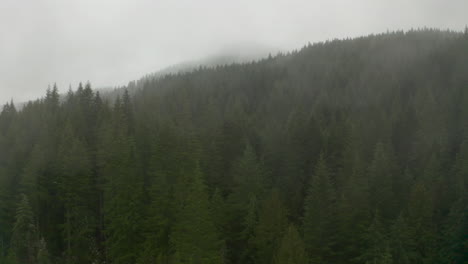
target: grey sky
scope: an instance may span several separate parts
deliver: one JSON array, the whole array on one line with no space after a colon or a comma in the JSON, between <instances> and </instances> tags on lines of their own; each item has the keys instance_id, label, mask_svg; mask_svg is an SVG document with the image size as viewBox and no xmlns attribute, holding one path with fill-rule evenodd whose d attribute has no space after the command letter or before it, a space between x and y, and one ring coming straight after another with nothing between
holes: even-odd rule
<instances>
[{"instance_id":1,"label":"grey sky","mask_svg":"<svg viewBox=\"0 0 468 264\"><path fill-rule=\"evenodd\" d=\"M468 22L468 0L282 0L82 0L0 0L0 104L13 97L17 102L42 96L49 84L57 83L61 91L66 91L70 83L74 88L79 81L91 81L94 87L122 85L145 74L182 61L195 59L218 53L224 49L243 45L268 46L276 49L289 50L301 47L306 43L336 38L350 37L382 32L387 30L416 28L424 26L462 30Z\"/></svg>"}]
</instances>

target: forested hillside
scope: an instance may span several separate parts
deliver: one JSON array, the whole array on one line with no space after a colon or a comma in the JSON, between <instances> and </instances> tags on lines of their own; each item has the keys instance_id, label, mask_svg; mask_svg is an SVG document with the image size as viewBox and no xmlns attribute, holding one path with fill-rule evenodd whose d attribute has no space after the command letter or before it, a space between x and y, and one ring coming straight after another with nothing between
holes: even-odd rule
<instances>
[{"instance_id":1,"label":"forested hillside","mask_svg":"<svg viewBox=\"0 0 468 264\"><path fill-rule=\"evenodd\" d=\"M297 51L266 58L257 62L198 69L192 72L142 80L136 93L126 93L111 102L92 90L90 84L81 85L62 102L55 86L43 98L26 104L19 112L11 102L5 105L0 115L0 263L17 264L76 263L149 264L153 263L228 264L380 263L417 264L468 263L468 34L433 30L418 30L406 32L395 32L352 39L330 41L308 45Z\"/></svg>"}]
</instances>

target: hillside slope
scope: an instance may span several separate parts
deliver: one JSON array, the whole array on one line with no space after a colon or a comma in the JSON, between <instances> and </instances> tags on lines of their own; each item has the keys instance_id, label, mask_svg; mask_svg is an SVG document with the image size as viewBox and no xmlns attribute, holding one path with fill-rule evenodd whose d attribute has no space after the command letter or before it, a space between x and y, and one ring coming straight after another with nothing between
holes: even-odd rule
<instances>
[{"instance_id":1,"label":"hillside slope","mask_svg":"<svg viewBox=\"0 0 468 264\"><path fill-rule=\"evenodd\" d=\"M420 30L405 32L395 32L352 39L329 41L306 46L299 50L254 62L197 69L189 72L142 80L135 84L141 86L134 94L124 93L111 104L92 91L90 84L80 88L61 102L56 90L49 91L44 99L28 103L20 112L8 103L0 115L0 239L0 263L187 263L463 263L467 261L468 209L468 34L435 30Z\"/></svg>"}]
</instances>

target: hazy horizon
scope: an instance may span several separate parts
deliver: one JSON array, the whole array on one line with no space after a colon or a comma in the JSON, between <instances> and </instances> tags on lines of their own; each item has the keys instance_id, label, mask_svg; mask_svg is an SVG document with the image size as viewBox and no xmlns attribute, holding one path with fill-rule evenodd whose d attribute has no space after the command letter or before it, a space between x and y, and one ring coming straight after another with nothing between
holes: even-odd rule
<instances>
[{"instance_id":1,"label":"hazy horizon","mask_svg":"<svg viewBox=\"0 0 468 264\"><path fill-rule=\"evenodd\" d=\"M66 91L71 83L73 88L80 82L90 81L96 87L124 85L144 75L184 61L191 61L229 51L247 52L250 46L263 49L288 51L299 48L305 44L337 38L354 37L391 31L427 27L462 31L467 23L465 12L468 8L468 2L460 0L449 1L417 0L410 3L402 0L392 1L373 1L369 0L351 1L263 1L237 1L233 2L215 1L147 1L143 0L93 1L55 1L51 0L27 1L4 0L0 5L0 86L0 104L9 100L24 101L41 97L49 85L57 83L61 92Z\"/></svg>"}]
</instances>

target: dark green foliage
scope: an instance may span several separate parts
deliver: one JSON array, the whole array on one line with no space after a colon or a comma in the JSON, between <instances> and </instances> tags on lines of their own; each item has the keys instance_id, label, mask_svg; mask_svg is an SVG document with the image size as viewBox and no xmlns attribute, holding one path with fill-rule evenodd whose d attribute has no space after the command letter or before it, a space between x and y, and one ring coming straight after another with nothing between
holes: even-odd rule
<instances>
[{"instance_id":1,"label":"dark green foliage","mask_svg":"<svg viewBox=\"0 0 468 264\"><path fill-rule=\"evenodd\" d=\"M294 225L290 225L284 235L281 241L278 249L274 259L274 263L279 264L306 264L308 261L304 243L301 238L298 231Z\"/></svg>"},{"instance_id":2,"label":"dark green foliage","mask_svg":"<svg viewBox=\"0 0 468 264\"><path fill-rule=\"evenodd\" d=\"M90 261L90 256L88 255L91 251L89 247L92 238L93 228L95 224L95 220L90 207L93 202L89 199L91 196L91 165L83 143L73 137L72 133L70 128L66 128L59 154L60 173L61 177L57 179L58 189L58 195L63 203L64 213L64 222L62 228L62 233L66 247L67 263L78 263Z\"/></svg>"},{"instance_id":3,"label":"dark green foliage","mask_svg":"<svg viewBox=\"0 0 468 264\"><path fill-rule=\"evenodd\" d=\"M309 187L305 202L304 215L303 221L304 239L308 253L313 263L322 263L324 258L329 258L333 255L332 248L334 243L335 215L336 210L335 203L335 191L330 179L330 174L322 154L317 162L314 173L311 178Z\"/></svg>"},{"instance_id":4,"label":"dark green foliage","mask_svg":"<svg viewBox=\"0 0 468 264\"><path fill-rule=\"evenodd\" d=\"M187 187L186 186L187 193L185 199L177 204L175 222L171 231L170 240L174 250L174 258L177 263L184 263L203 264L201 263L214 264L223 263L222 256L222 243L220 243L220 239L213 220L213 216L210 210L210 205L205 184L201 173L198 167L189 175L185 175Z\"/></svg>"},{"instance_id":5,"label":"dark green foliage","mask_svg":"<svg viewBox=\"0 0 468 264\"><path fill-rule=\"evenodd\" d=\"M396 212L396 198L394 190L394 183L395 175L399 172L395 170L397 168L393 158L392 153L383 143L377 143L375 150L373 160L369 169L369 174L370 188L372 191L370 194L370 198L372 209L380 211L384 219L392 219L392 218Z\"/></svg>"},{"instance_id":6,"label":"dark green foliage","mask_svg":"<svg viewBox=\"0 0 468 264\"><path fill-rule=\"evenodd\" d=\"M142 231L143 225L143 178L138 172L136 163L134 143L131 137L126 136L129 132L127 127L121 118L126 116L120 112L119 106L116 102L115 114L121 114L114 123L115 130L114 134L108 135L109 139L100 151L103 155L101 172L104 180L103 199L104 223L104 232L105 230L108 257L115 263L127 263L135 261L138 255L138 249L143 241Z\"/></svg>"},{"instance_id":7,"label":"dark green foliage","mask_svg":"<svg viewBox=\"0 0 468 264\"><path fill-rule=\"evenodd\" d=\"M280 245L280 242L286 230L288 222L287 221L287 212L277 190L272 190L269 196L262 203L258 215L258 222L254 231L253 243L257 251L256 257L254 263L263 263L265 264L272 263L274 256Z\"/></svg>"},{"instance_id":8,"label":"dark green foliage","mask_svg":"<svg viewBox=\"0 0 468 264\"><path fill-rule=\"evenodd\" d=\"M354 259L358 257L364 247L363 243L361 239L361 234L365 231L369 224L371 219L370 200L370 189L368 176L365 163L362 159L361 148L355 140L350 140L344 152L343 159L343 166L338 175L343 183L341 191L338 189L336 214L337 218L337 226L335 231L340 233L336 241L336 251L341 252L336 256L344 262L350 259Z\"/></svg>"},{"instance_id":9,"label":"dark green foliage","mask_svg":"<svg viewBox=\"0 0 468 264\"><path fill-rule=\"evenodd\" d=\"M466 263L468 256L468 227L467 223L468 219L468 203L467 203L466 197L455 202L452 207L445 223L442 229L442 248L439 255L439 263Z\"/></svg>"},{"instance_id":10,"label":"dark green foliage","mask_svg":"<svg viewBox=\"0 0 468 264\"><path fill-rule=\"evenodd\" d=\"M243 245L241 252L240 259L240 263L255 263L256 256L257 252L257 247L255 244L255 229L258 224L258 200L253 194L250 199L246 215L244 217L242 222L242 230L240 234L240 240L242 241Z\"/></svg>"},{"instance_id":11,"label":"dark green foliage","mask_svg":"<svg viewBox=\"0 0 468 264\"><path fill-rule=\"evenodd\" d=\"M49 264L51 263L49 254L47 248L46 243L44 239L41 239L39 242L37 252L37 264Z\"/></svg>"},{"instance_id":12,"label":"dark green foliage","mask_svg":"<svg viewBox=\"0 0 468 264\"><path fill-rule=\"evenodd\" d=\"M232 191L228 197L228 204L231 209L227 212L230 217L230 232L234 233L231 238L227 243L237 248L241 252L238 256L243 263L249 263L255 259L255 247L251 244L246 248L246 244L253 243L252 239L259 211L260 201L264 198L266 189L265 172L254 151L251 145L247 144L243 154L233 166L233 176Z\"/></svg>"},{"instance_id":13,"label":"dark green foliage","mask_svg":"<svg viewBox=\"0 0 468 264\"><path fill-rule=\"evenodd\" d=\"M379 212L375 211L374 218L372 222L366 231L363 236L366 246L361 255L359 259L361 263L372 264L388 264L393 263L392 258L387 232L381 222Z\"/></svg>"},{"instance_id":14,"label":"dark green foliage","mask_svg":"<svg viewBox=\"0 0 468 264\"><path fill-rule=\"evenodd\" d=\"M392 250L391 253L393 257L394 263L398 263L405 264L413 263L417 258L416 254L414 251L414 243L413 238L410 233L409 225L404 215L400 215L392 226L390 233L390 245Z\"/></svg>"},{"instance_id":15,"label":"dark green foliage","mask_svg":"<svg viewBox=\"0 0 468 264\"><path fill-rule=\"evenodd\" d=\"M152 261L154 262L158 257L167 256L169 252L169 234L171 221L173 220L174 211L171 207L171 189L168 188L169 184L166 176L160 168L154 167L150 174L154 179L152 187L149 191L149 196L151 200L147 214L147 218L144 222L144 226L145 244L142 246L146 249L141 254L138 263L148 263Z\"/></svg>"},{"instance_id":16,"label":"dark green foliage","mask_svg":"<svg viewBox=\"0 0 468 264\"><path fill-rule=\"evenodd\" d=\"M462 33L425 29L319 43L255 62L198 69L188 73L145 78L102 96L87 83L61 97L55 85L47 91L45 97L16 108L13 102L6 103L0 114L0 263L20 264L97 263L128 264L227 263L231 264L380 263L409 264L468 263L468 209L468 38Z\"/></svg>"},{"instance_id":17,"label":"dark green foliage","mask_svg":"<svg viewBox=\"0 0 468 264\"><path fill-rule=\"evenodd\" d=\"M414 244L413 251L417 254L413 263L433 263L437 254L435 240L436 233L434 229L435 227L433 223L434 212L433 205L433 196L423 183L418 182L414 185L408 206L408 220L409 226L408 231Z\"/></svg>"},{"instance_id":18,"label":"dark green foliage","mask_svg":"<svg viewBox=\"0 0 468 264\"><path fill-rule=\"evenodd\" d=\"M255 196L259 198L263 197L266 188L265 173L251 145L248 144L242 156L235 165L233 169L233 191L230 197L231 202L236 209L243 211L245 210L251 196Z\"/></svg>"},{"instance_id":19,"label":"dark green foliage","mask_svg":"<svg viewBox=\"0 0 468 264\"><path fill-rule=\"evenodd\" d=\"M33 213L27 197L23 194L21 196L21 200L18 204L16 214L12 235L11 247L9 253L9 258L15 263L20 263L31 264L36 263L38 240L37 227L36 229Z\"/></svg>"}]
</instances>

